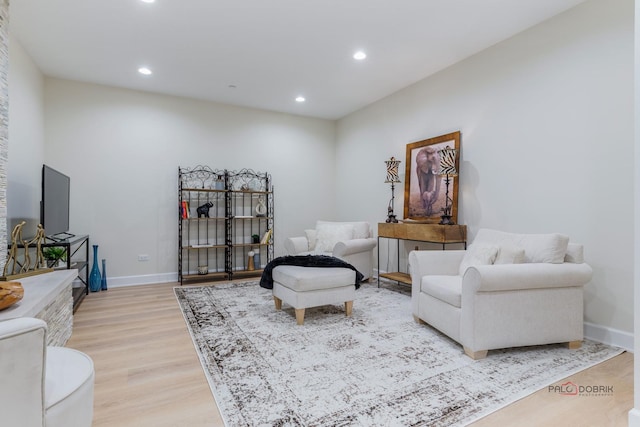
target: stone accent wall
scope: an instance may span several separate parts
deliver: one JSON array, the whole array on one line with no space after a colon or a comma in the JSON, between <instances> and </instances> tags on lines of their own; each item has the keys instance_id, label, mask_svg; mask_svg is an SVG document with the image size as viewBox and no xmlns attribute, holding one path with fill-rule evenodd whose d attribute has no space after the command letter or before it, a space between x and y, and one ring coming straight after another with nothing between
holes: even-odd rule
<instances>
[{"instance_id":1,"label":"stone accent wall","mask_svg":"<svg viewBox=\"0 0 640 427\"><path fill-rule=\"evenodd\" d=\"M7 209L6 200L7 178L8 144L8 108L9 104L8 93L8 76L9 56L8 52L9 4L9 0L0 0L0 268L5 266L7 254Z\"/></svg>"},{"instance_id":2,"label":"stone accent wall","mask_svg":"<svg viewBox=\"0 0 640 427\"><path fill-rule=\"evenodd\" d=\"M64 290L57 295L55 299L46 306L43 310L38 313L35 317L40 319L46 322L48 327L47 338L47 345L58 346L64 346L72 334L73 316L72 284L69 284Z\"/></svg>"}]
</instances>

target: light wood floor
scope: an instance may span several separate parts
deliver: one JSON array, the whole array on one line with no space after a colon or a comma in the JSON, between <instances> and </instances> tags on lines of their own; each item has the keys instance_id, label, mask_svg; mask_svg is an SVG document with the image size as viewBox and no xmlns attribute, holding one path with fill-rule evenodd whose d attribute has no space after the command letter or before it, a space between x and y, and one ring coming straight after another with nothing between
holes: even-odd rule
<instances>
[{"instance_id":1,"label":"light wood floor","mask_svg":"<svg viewBox=\"0 0 640 427\"><path fill-rule=\"evenodd\" d=\"M173 284L154 285L114 288L107 291L88 295L74 316L74 330L67 346L86 352L94 359L96 372L93 426L178 427L224 426L173 293ZM627 412L633 407L633 354L623 354L567 379L579 385L601 385L614 387L613 396L563 396L544 389L474 423L474 427L495 426L627 426Z\"/></svg>"}]
</instances>

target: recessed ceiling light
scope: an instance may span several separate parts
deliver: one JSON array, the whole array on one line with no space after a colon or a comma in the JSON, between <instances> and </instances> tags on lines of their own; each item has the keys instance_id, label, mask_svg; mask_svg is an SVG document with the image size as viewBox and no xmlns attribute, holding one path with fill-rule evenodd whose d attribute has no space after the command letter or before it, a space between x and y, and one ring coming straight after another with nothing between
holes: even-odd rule
<instances>
[{"instance_id":1,"label":"recessed ceiling light","mask_svg":"<svg viewBox=\"0 0 640 427\"><path fill-rule=\"evenodd\" d=\"M303 96L299 96L295 98L296 102L303 103L301 102L305 102L305 98Z\"/></svg>"},{"instance_id":2,"label":"recessed ceiling light","mask_svg":"<svg viewBox=\"0 0 640 427\"><path fill-rule=\"evenodd\" d=\"M154 0L140 0L146 3L153 3L156 1Z\"/></svg>"},{"instance_id":3,"label":"recessed ceiling light","mask_svg":"<svg viewBox=\"0 0 640 427\"><path fill-rule=\"evenodd\" d=\"M149 68L145 67L140 67L138 70L139 73L147 76L152 74L152 72Z\"/></svg>"},{"instance_id":4,"label":"recessed ceiling light","mask_svg":"<svg viewBox=\"0 0 640 427\"><path fill-rule=\"evenodd\" d=\"M357 60L362 60L366 58L366 53L362 51L356 51L358 52L354 53L353 58Z\"/></svg>"}]
</instances>

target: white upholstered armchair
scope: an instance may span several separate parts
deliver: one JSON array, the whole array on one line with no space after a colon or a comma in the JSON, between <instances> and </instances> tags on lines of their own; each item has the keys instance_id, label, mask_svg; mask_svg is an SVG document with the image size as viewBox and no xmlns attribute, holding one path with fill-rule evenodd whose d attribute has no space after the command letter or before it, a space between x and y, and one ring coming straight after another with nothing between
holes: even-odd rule
<instances>
[{"instance_id":1,"label":"white upholstered armchair","mask_svg":"<svg viewBox=\"0 0 640 427\"><path fill-rule=\"evenodd\" d=\"M46 322L33 318L16 318L0 322L0 425L7 426L34 427L90 427L92 423L93 407L94 369L92 360L85 354L67 347L46 347Z\"/></svg>"},{"instance_id":2,"label":"white upholstered armchair","mask_svg":"<svg viewBox=\"0 0 640 427\"><path fill-rule=\"evenodd\" d=\"M409 260L412 282L412 311L416 321L429 324L461 344L466 354L475 359L486 357L487 350L511 347L568 342L570 348L580 347L583 336L583 286L591 280L592 269L583 261L583 245L569 243L569 237L558 234L518 234L482 229L467 250L435 251L412 251Z\"/></svg>"},{"instance_id":3,"label":"white upholstered armchair","mask_svg":"<svg viewBox=\"0 0 640 427\"><path fill-rule=\"evenodd\" d=\"M368 222L339 222L317 221L315 229L305 230L305 236L286 238L284 245L288 255L306 255L310 254L334 256L352 265L363 274L365 281L372 276L373 268L373 250L376 246L376 239L372 237L371 227Z\"/></svg>"}]
</instances>

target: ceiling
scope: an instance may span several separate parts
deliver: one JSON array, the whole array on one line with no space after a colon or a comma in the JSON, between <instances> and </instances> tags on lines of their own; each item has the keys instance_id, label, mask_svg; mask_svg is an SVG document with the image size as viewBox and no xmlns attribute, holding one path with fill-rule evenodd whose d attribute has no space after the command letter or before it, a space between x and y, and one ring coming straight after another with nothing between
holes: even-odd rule
<instances>
[{"instance_id":1,"label":"ceiling","mask_svg":"<svg viewBox=\"0 0 640 427\"><path fill-rule=\"evenodd\" d=\"M236 0L157 0L152 4L137 0L11 0L10 30L45 75L61 78L327 119L340 118L580 3L585 0ZM366 51L367 58L358 62L352 56L356 50ZM136 70L145 65L153 71L152 76L142 76ZM305 96L306 102L295 101L296 96Z\"/></svg>"}]
</instances>

